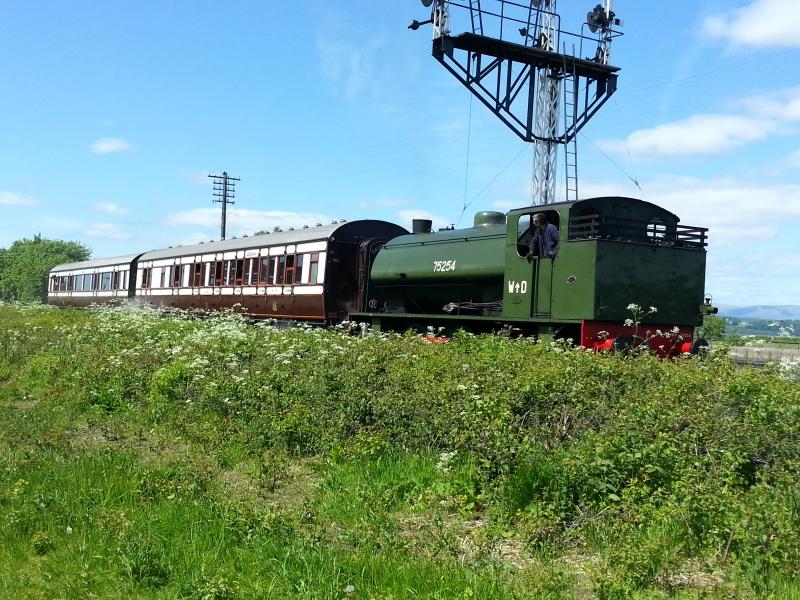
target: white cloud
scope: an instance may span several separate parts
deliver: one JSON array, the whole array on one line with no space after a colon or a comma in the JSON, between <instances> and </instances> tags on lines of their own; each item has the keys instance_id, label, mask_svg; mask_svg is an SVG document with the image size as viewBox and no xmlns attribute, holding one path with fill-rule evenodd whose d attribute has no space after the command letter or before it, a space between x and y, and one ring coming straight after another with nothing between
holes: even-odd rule
<instances>
[{"instance_id":1,"label":"white cloud","mask_svg":"<svg viewBox=\"0 0 800 600\"><path fill-rule=\"evenodd\" d=\"M800 86L776 91L754 95L742 100L737 104L756 116L784 123L793 123L800 122Z\"/></svg>"},{"instance_id":2,"label":"white cloud","mask_svg":"<svg viewBox=\"0 0 800 600\"><path fill-rule=\"evenodd\" d=\"M131 148L131 144L127 141L115 138L101 138L92 143L89 147L91 152L95 154L103 155L123 152L128 150Z\"/></svg>"},{"instance_id":3,"label":"white cloud","mask_svg":"<svg viewBox=\"0 0 800 600\"><path fill-rule=\"evenodd\" d=\"M772 120L754 117L712 114L700 114L682 120L634 132L622 140L606 140L598 143L604 150L617 153L629 151L633 160L640 160L665 156L708 155L727 151L754 141L762 140L778 129L778 124Z\"/></svg>"},{"instance_id":4,"label":"white cloud","mask_svg":"<svg viewBox=\"0 0 800 600\"><path fill-rule=\"evenodd\" d=\"M375 92L381 88L379 81L379 71L376 61L380 51L386 44L385 36L373 30L360 30L345 23L341 17L335 13L330 13L322 28L317 35L316 43L323 75L338 86L342 94L350 98L369 92Z\"/></svg>"},{"instance_id":5,"label":"white cloud","mask_svg":"<svg viewBox=\"0 0 800 600\"><path fill-rule=\"evenodd\" d=\"M0 192L0 205L13 206L32 206L38 204L38 200L28 196L12 192Z\"/></svg>"},{"instance_id":6,"label":"white cloud","mask_svg":"<svg viewBox=\"0 0 800 600\"><path fill-rule=\"evenodd\" d=\"M377 199L362 201L359 207L364 209L376 207L396 207L408 205L408 200L400 198L379 198Z\"/></svg>"},{"instance_id":7,"label":"white cloud","mask_svg":"<svg viewBox=\"0 0 800 600\"><path fill-rule=\"evenodd\" d=\"M441 228L450 226L453 222L452 220L433 213L429 211L420 209L409 209L396 212L396 216L399 221L399 225L403 226L410 230L413 219L428 219L432 221L434 228Z\"/></svg>"},{"instance_id":8,"label":"white cloud","mask_svg":"<svg viewBox=\"0 0 800 600\"><path fill-rule=\"evenodd\" d=\"M111 202L101 202L99 203L95 203L92 207L95 211L113 215L117 215L126 214L130 212L130 210L115 203Z\"/></svg>"},{"instance_id":9,"label":"white cloud","mask_svg":"<svg viewBox=\"0 0 800 600\"><path fill-rule=\"evenodd\" d=\"M754 0L747 5L705 18L702 28L703 33L711 38L726 41L735 46L763 48L774 47L800 47L800 29L797 24L800 20L800 3L796 0Z\"/></svg>"},{"instance_id":10,"label":"white cloud","mask_svg":"<svg viewBox=\"0 0 800 600\"><path fill-rule=\"evenodd\" d=\"M93 223L86 231L87 236L95 238L119 240L123 240L129 238L129 233L117 225L109 223Z\"/></svg>"},{"instance_id":11,"label":"white cloud","mask_svg":"<svg viewBox=\"0 0 800 600\"><path fill-rule=\"evenodd\" d=\"M282 211L262 211L234 208L227 211L227 237L249 234L262 230L271 231L277 226L286 231L291 227L298 229L306 225L314 227L317 223L328 224L333 220L329 216L317 213L297 213ZM198 208L171 214L165 219L165 224L169 226L185 226L209 228L217 232L220 224L220 210L213 208Z\"/></svg>"},{"instance_id":12,"label":"white cloud","mask_svg":"<svg viewBox=\"0 0 800 600\"><path fill-rule=\"evenodd\" d=\"M686 177L665 177L642 182L643 192L636 196L654 203L678 215L682 224L709 228L709 243L715 247L737 245L741 247L754 244L761 247L766 240L774 236L780 226L785 224L787 220L800 220L800 185L773 185L733 179L704 180ZM599 185L587 183L582 186L585 197L600 196L630 195L630 189L614 185Z\"/></svg>"},{"instance_id":13,"label":"white cloud","mask_svg":"<svg viewBox=\"0 0 800 600\"><path fill-rule=\"evenodd\" d=\"M606 151L621 154L629 153L633 161L645 161L659 157L674 156L709 155L725 152L787 131L787 126L800 122L800 86L769 92L756 94L730 102L728 106L739 114L698 114L687 118L646 129L635 131L625 138L599 141L599 146Z\"/></svg>"}]
</instances>

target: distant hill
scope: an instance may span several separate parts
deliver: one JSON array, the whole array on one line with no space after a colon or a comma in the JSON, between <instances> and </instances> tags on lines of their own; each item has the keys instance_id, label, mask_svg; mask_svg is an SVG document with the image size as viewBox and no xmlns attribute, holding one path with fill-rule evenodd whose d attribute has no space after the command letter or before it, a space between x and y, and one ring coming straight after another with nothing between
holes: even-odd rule
<instances>
[{"instance_id":1,"label":"distant hill","mask_svg":"<svg viewBox=\"0 0 800 600\"><path fill-rule=\"evenodd\" d=\"M753 306L733 307L720 307L720 316L729 317L751 319L782 320L800 320L800 305L751 305Z\"/></svg>"}]
</instances>

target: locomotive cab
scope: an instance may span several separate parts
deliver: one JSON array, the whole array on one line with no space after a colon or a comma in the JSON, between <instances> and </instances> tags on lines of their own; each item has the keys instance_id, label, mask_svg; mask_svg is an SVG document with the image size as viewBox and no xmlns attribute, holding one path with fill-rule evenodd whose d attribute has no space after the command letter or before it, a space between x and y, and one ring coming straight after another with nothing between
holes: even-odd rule
<instances>
[{"instance_id":1,"label":"locomotive cab","mask_svg":"<svg viewBox=\"0 0 800 600\"><path fill-rule=\"evenodd\" d=\"M503 316L508 319L526 319L541 324L533 331L542 334L550 322L552 333L577 340L589 347L595 346L599 332L614 331L621 335L626 319L633 317L628 305L635 304L650 312L650 306L657 309L647 317L646 328L670 331L677 326L682 336L691 339L694 327L702 323L697 307L701 304L705 269L705 229L681 225L677 216L651 203L629 198L609 197L514 210L508 213L505 277L503 291ZM543 212L548 220L559 228L560 243L553 259L525 259L531 234L530 223L535 212Z\"/></svg>"}]
</instances>

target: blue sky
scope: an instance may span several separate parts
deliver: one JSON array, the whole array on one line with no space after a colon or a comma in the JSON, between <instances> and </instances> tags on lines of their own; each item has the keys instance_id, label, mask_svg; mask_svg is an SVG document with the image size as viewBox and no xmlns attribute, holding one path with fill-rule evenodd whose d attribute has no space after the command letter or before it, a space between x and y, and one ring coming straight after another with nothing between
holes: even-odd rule
<instances>
[{"instance_id":1,"label":"blue sky","mask_svg":"<svg viewBox=\"0 0 800 600\"><path fill-rule=\"evenodd\" d=\"M229 220L229 235L342 219L383 218L408 226L412 217L430 215L438 225L457 223L466 200L470 205L459 225L468 225L476 210L505 209L528 204L532 152L476 101L470 110L469 94L430 55L430 28L408 31L410 20L427 18L418 0L379 2L171 1L134 3L61 2L7 3L0 25L0 62L5 84L0 95L0 247L34 234L83 241L100 257L218 238L218 213L206 173L227 171L242 178ZM669 3L616 0L615 10L625 23L625 35L613 45L612 63L621 67L619 91L579 137L581 195L620 194L651 200L679 214L683 223L711 228L707 289L719 304L800 304L800 67L800 3L796 0L679 0ZM594 2L559 1L564 26L577 28Z\"/></svg>"}]
</instances>

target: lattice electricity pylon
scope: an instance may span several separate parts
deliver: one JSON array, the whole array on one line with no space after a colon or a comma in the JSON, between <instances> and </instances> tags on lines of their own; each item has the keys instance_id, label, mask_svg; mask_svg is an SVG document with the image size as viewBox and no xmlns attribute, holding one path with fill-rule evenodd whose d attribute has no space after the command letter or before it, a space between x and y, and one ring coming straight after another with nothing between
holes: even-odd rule
<instances>
[{"instance_id":1,"label":"lattice electricity pylon","mask_svg":"<svg viewBox=\"0 0 800 600\"><path fill-rule=\"evenodd\" d=\"M431 8L431 18L423 22L414 21L409 27L415 30L427 22L433 25L433 56L521 139L535 144L532 184L532 202L539 205L554 202L558 147L566 146L567 196L577 195L577 162L576 135L616 91L618 68L608 64L611 41L621 34L613 28L621 23L611 10L611 0L605 0L589 13L580 33L562 31L555 0L531 0L525 3L509 0L422 0L423 5ZM454 35L450 32L459 25L459 14L465 22L468 13L470 30ZM584 42L597 43L594 57L582 58ZM587 26L596 37L583 33Z\"/></svg>"}]
</instances>

